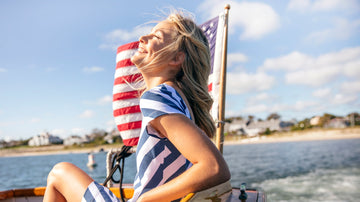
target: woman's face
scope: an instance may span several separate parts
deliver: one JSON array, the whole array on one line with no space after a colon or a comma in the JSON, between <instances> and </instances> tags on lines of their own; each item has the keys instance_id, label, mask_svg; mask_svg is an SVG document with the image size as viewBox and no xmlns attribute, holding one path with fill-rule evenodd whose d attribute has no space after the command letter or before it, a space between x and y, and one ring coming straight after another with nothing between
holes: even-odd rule
<instances>
[{"instance_id":1,"label":"woman's face","mask_svg":"<svg viewBox=\"0 0 360 202\"><path fill-rule=\"evenodd\" d=\"M139 42L140 42L138 50L135 54L131 59L131 60L134 64L138 66L142 66L150 63L156 56L158 51L168 45L172 42L177 32L176 31L172 23L170 22L165 20L157 24L152 30L150 34L140 37Z\"/></svg>"}]
</instances>

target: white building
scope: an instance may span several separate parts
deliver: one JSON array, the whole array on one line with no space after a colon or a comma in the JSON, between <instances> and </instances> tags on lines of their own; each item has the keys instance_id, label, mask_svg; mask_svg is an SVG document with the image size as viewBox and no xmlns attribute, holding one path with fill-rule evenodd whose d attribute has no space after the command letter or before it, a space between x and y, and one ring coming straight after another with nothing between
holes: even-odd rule
<instances>
[{"instance_id":1,"label":"white building","mask_svg":"<svg viewBox=\"0 0 360 202\"><path fill-rule=\"evenodd\" d=\"M312 126L316 126L320 124L321 117L320 116L316 116L310 119L310 123Z\"/></svg>"},{"instance_id":2,"label":"white building","mask_svg":"<svg viewBox=\"0 0 360 202\"><path fill-rule=\"evenodd\" d=\"M64 141L62 139L56 136L54 136L48 133L49 132L44 132L44 133L37 135L31 138L28 143L29 146L39 146L55 144L60 144Z\"/></svg>"},{"instance_id":3,"label":"white building","mask_svg":"<svg viewBox=\"0 0 360 202\"><path fill-rule=\"evenodd\" d=\"M260 135L258 134L263 133L268 129L271 131L281 131L285 130L294 124L291 122L285 122L278 119L270 119L272 120L259 121L239 120L235 120L231 123L226 123L224 129L225 132L232 132L236 134L237 135L242 135L251 136L249 137Z\"/></svg>"},{"instance_id":4,"label":"white building","mask_svg":"<svg viewBox=\"0 0 360 202\"><path fill-rule=\"evenodd\" d=\"M84 143L88 143L90 140L88 136L86 136L82 137L73 135L69 137L64 140L63 144L67 146L75 145L79 145Z\"/></svg>"}]
</instances>

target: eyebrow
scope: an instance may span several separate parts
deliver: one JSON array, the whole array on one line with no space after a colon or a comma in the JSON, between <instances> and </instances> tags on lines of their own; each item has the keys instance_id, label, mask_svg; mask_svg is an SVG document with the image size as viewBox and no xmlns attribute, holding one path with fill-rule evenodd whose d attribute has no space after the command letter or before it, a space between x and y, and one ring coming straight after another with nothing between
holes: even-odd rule
<instances>
[{"instance_id":1,"label":"eyebrow","mask_svg":"<svg viewBox=\"0 0 360 202\"><path fill-rule=\"evenodd\" d=\"M160 29L154 29L156 30L152 29L151 32L151 33L154 32L154 33L159 32L163 34L165 34L163 33L165 32Z\"/></svg>"}]
</instances>

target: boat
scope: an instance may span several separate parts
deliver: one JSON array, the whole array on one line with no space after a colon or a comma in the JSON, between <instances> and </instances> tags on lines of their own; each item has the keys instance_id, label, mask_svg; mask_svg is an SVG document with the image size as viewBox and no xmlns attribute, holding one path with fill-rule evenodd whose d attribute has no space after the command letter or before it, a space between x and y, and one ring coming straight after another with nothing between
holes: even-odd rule
<instances>
[{"instance_id":1,"label":"boat","mask_svg":"<svg viewBox=\"0 0 360 202\"><path fill-rule=\"evenodd\" d=\"M17 189L2 191L0 191L0 201L3 202L42 202L46 187L37 187L35 188L21 189ZM250 189L244 190L240 188L233 188L231 196L227 200L227 202L266 202L266 197L265 192L257 189ZM124 196L125 200L131 198L134 192L131 184L124 184L122 187L122 195ZM119 198L121 197L120 192L119 185L111 187L110 186L110 190ZM181 198L181 202L186 202L190 201L193 194L190 194L182 199Z\"/></svg>"}]
</instances>

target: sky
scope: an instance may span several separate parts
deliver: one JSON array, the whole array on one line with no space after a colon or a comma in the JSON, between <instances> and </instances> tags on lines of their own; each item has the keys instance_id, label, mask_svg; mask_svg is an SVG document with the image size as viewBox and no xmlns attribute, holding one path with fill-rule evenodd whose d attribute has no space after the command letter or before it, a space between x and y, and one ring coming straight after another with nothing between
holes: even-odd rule
<instances>
[{"instance_id":1,"label":"sky","mask_svg":"<svg viewBox=\"0 0 360 202\"><path fill-rule=\"evenodd\" d=\"M301 120L326 113L343 116L353 112L360 112L360 0L268 0L251 1L191 0L153 0L131 1L109 0L105 1L85 0L70 1L20 0L1 0L0 8L0 140L27 139L45 131L63 138L73 135L84 135L96 128L111 131L115 126L112 114L112 91L115 67L116 47L123 44L137 40L143 34L148 32L153 25L147 22L159 19L170 8L184 9L193 14L197 23L201 24L222 12L226 3L230 3L229 20L226 109L226 117L240 116L245 117L251 115L265 120L270 113L278 113L282 120Z\"/></svg>"}]
</instances>

